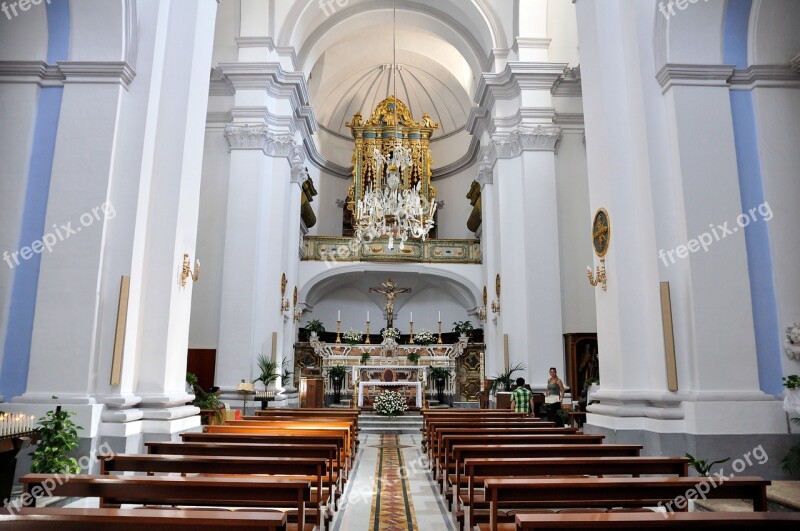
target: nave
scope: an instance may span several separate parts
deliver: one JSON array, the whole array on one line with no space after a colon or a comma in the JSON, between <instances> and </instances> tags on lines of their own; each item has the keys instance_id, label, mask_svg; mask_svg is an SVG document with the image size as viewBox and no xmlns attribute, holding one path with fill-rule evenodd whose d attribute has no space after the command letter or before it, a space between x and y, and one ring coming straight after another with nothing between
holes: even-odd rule
<instances>
[{"instance_id":1,"label":"nave","mask_svg":"<svg viewBox=\"0 0 800 531\"><path fill-rule=\"evenodd\" d=\"M767 512L767 487L771 482L758 477L730 477L716 483L704 478L690 477L687 458L641 456L641 445L604 443L604 437L508 410L422 410L419 433L364 433L364 415L357 409L267 409L251 416L181 435L181 442L146 442L147 454L100 454L101 474L70 476L28 474L21 479L25 492L22 503L34 506L18 508L0 519L5 529L141 529L144 525L151 529L274 529L399 531L421 529L454 529L509 530L565 528L580 529L664 528L683 529L714 527L795 529L800 520L798 513ZM745 499L753 509L740 512L685 511L691 491L705 499ZM35 507L50 496L74 499L66 508Z\"/></svg>"}]
</instances>

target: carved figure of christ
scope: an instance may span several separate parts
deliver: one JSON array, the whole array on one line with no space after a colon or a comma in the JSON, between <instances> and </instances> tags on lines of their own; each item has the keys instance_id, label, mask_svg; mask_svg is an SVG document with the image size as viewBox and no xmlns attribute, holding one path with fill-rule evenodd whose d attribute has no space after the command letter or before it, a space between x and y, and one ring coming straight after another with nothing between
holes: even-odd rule
<instances>
[{"instance_id":1,"label":"carved figure of christ","mask_svg":"<svg viewBox=\"0 0 800 531\"><path fill-rule=\"evenodd\" d=\"M369 289L370 293L375 292L383 294L387 299L385 307L387 323L387 328L393 328L393 320L394 300L397 294L412 292L411 288L398 288L396 284L392 279L388 279L387 282L383 283L381 288L374 287Z\"/></svg>"}]
</instances>

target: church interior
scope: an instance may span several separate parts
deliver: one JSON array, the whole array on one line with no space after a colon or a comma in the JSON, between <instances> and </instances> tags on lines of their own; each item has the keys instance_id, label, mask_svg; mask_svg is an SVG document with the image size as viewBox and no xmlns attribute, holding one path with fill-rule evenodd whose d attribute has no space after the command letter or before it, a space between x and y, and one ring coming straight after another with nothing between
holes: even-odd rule
<instances>
[{"instance_id":1,"label":"church interior","mask_svg":"<svg viewBox=\"0 0 800 531\"><path fill-rule=\"evenodd\" d=\"M796 529L800 519L800 178L800 1L776 0L4 0L0 5L0 472L0 523L10 529L157 529L482 530L742 527Z\"/></svg>"}]
</instances>

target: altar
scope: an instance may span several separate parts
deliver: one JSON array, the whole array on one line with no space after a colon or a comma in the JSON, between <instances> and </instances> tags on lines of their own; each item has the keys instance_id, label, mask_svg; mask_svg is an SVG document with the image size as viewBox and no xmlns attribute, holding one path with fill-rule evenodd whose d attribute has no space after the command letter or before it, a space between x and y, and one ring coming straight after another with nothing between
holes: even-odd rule
<instances>
[{"instance_id":1,"label":"altar","mask_svg":"<svg viewBox=\"0 0 800 531\"><path fill-rule=\"evenodd\" d=\"M402 388L409 388L412 392L415 408L423 408L423 382L427 382L427 374L425 366L409 365L373 365L369 366L352 366L352 381L358 382L358 392L357 405L362 408L365 404L365 397L367 391Z\"/></svg>"}]
</instances>

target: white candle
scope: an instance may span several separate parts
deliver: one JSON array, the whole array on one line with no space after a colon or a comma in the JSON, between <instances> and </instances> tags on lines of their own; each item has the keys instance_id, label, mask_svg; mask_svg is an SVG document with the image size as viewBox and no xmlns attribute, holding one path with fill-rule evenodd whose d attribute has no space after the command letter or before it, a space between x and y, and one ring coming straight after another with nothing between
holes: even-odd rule
<instances>
[{"instance_id":1,"label":"white candle","mask_svg":"<svg viewBox=\"0 0 800 531\"><path fill-rule=\"evenodd\" d=\"M341 314L340 309L337 313L337 321L341 321Z\"/></svg>"},{"instance_id":2,"label":"white candle","mask_svg":"<svg viewBox=\"0 0 800 531\"><path fill-rule=\"evenodd\" d=\"M413 312L410 312L410 322L413 322Z\"/></svg>"},{"instance_id":3,"label":"white candle","mask_svg":"<svg viewBox=\"0 0 800 531\"><path fill-rule=\"evenodd\" d=\"M368 309L367 314L367 322L371 321L370 320L370 313Z\"/></svg>"},{"instance_id":4,"label":"white candle","mask_svg":"<svg viewBox=\"0 0 800 531\"><path fill-rule=\"evenodd\" d=\"M441 311L438 311L438 322L441 322Z\"/></svg>"}]
</instances>

